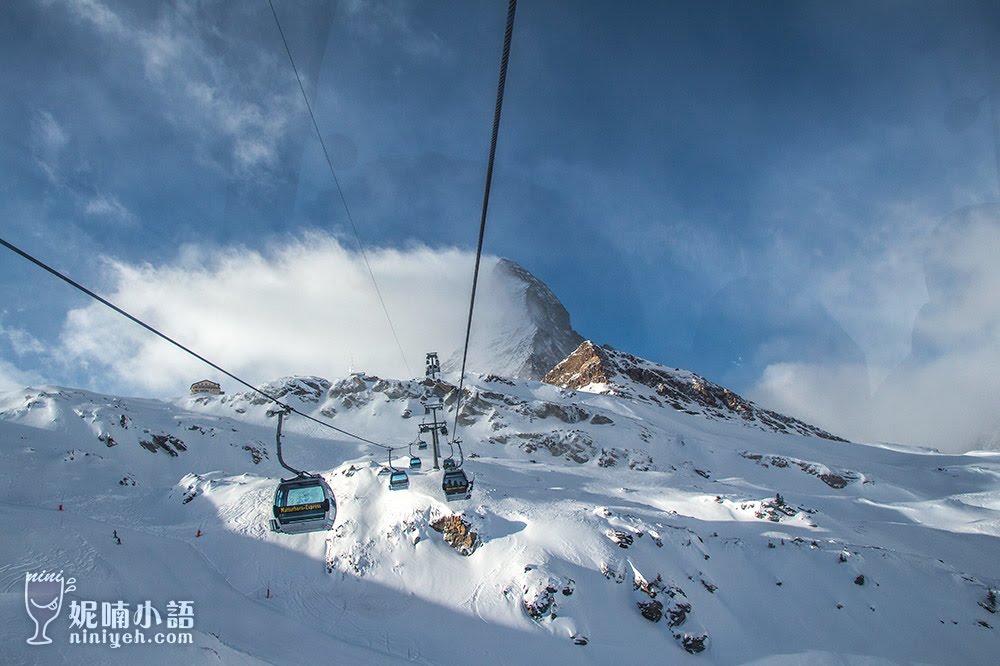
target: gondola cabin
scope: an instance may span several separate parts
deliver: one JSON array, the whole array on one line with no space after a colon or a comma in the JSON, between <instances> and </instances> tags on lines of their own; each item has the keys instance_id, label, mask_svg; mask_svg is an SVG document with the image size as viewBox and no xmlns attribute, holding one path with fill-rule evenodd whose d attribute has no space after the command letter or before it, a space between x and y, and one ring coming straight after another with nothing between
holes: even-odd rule
<instances>
[{"instance_id":1,"label":"gondola cabin","mask_svg":"<svg viewBox=\"0 0 1000 666\"><path fill-rule=\"evenodd\" d=\"M409 485L409 481L408 474L403 470L394 470L391 474L389 480L389 487L391 491L408 489Z\"/></svg>"},{"instance_id":2,"label":"gondola cabin","mask_svg":"<svg viewBox=\"0 0 1000 666\"><path fill-rule=\"evenodd\" d=\"M418 457L414 456L409 459L409 468L412 470L417 470L421 469L422 465L422 460Z\"/></svg>"},{"instance_id":3,"label":"gondola cabin","mask_svg":"<svg viewBox=\"0 0 1000 666\"><path fill-rule=\"evenodd\" d=\"M272 532L295 534L333 529L337 511L336 500L330 487L321 477L304 474L293 479L281 481L274 495L273 518L270 522Z\"/></svg>"},{"instance_id":4,"label":"gondola cabin","mask_svg":"<svg viewBox=\"0 0 1000 666\"><path fill-rule=\"evenodd\" d=\"M442 486L447 501L461 500L470 499L472 490L472 483L468 478L464 470L456 467L445 472L443 479Z\"/></svg>"}]
</instances>

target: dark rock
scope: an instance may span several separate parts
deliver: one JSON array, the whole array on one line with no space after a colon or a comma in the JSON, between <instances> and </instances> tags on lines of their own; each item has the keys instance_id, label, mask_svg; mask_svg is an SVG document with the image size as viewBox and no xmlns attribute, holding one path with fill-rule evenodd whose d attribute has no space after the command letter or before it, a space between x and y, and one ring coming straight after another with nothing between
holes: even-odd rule
<instances>
[{"instance_id":1,"label":"dark rock","mask_svg":"<svg viewBox=\"0 0 1000 666\"><path fill-rule=\"evenodd\" d=\"M668 619L668 626L675 627L682 625L686 620L687 614L691 612L691 604L686 601L686 596L681 588L674 586L670 586L666 591L667 596L671 599L667 607L666 612Z\"/></svg>"},{"instance_id":2,"label":"dark rock","mask_svg":"<svg viewBox=\"0 0 1000 666\"><path fill-rule=\"evenodd\" d=\"M645 593L649 598L654 599L662 592L667 589L659 573L652 581L648 581L644 578L637 574L633 582L633 589Z\"/></svg>"},{"instance_id":3,"label":"dark rock","mask_svg":"<svg viewBox=\"0 0 1000 666\"><path fill-rule=\"evenodd\" d=\"M246 451L250 454L252 462L256 465L260 463L263 460L269 457L266 448L259 442L253 445L247 444L242 447L242 450Z\"/></svg>"},{"instance_id":4,"label":"dark rock","mask_svg":"<svg viewBox=\"0 0 1000 666\"><path fill-rule=\"evenodd\" d=\"M586 411L576 405L562 405L557 403L545 402L533 403L525 408L529 415L539 419L554 418L568 424L572 424L580 422L587 419L589 415Z\"/></svg>"},{"instance_id":5,"label":"dark rock","mask_svg":"<svg viewBox=\"0 0 1000 666\"><path fill-rule=\"evenodd\" d=\"M603 468L607 468L616 466L618 462L617 452L616 448L609 451L606 449L602 449L597 462L598 466Z\"/></svg>"},{"instance_id":6,"label":"dark rock","mask_svg":"<svg viewBox=\"0 0 1000 666\"><path fill-rule=\"evenodd\" d=\"M707 634L695 635L681 635L675 634L675 638L678 640L685 651L691 654L696 654L705 650L708 637Z\"/></svg>"},{"instance_id":7,"label":"dark rock","mask_svg":"<svg viewBox=\"0 0 1000 666\"><path fill-rule=\"evenodd\" d=\"M492 444L505 444L511 441L519 441L518 447L530 454L540 450L546 450L555 457L561 457L580 464L586 463L596 455L596 450L593 439L585 432L578 430L555 430L550 432L538 433L515 433L512 438L505 435L492 436L488 441Z\"/></svg>"},{"instance_id":8,"label":"dark rock","mask_svg":"<svg viewBox=\"0 0 1000 666\"><path fill-rule=\"evenodd\" d=\"M825 468L815 463L778 456L766 456L745 451L740 454L744 458L751 460L764 467L788 468L793 465L805 472L818 478L832 488L841 489L861 478L859 473L848 470L841 470L837 472L824 471Z\"/></svg>"},{"instance_id":9,"label":"dark rock","mask_svg":"<svg viewBox=\"0 0 1000 666\"><path fill-rule=\"evenodd\" d=\"M626 532L615 530L609 530L606 535L621 548L626 549L633 545L634 539L632 535Z\"/></svg>"},{"instance_id":10,"label":"dark rock","mask_svg":"<svg viewBox=\"0 0 1000 666\"><path fill-rule=\"evenodd\" d=\"M187 448L182 441L172 435L166 434L161 434L157 435L151 435L151 440L140 440L139 444L144 448L152 453L162 450L172 457L177 457L179 451L186 451Z\"/></svg>"},{"instance_id":11,"label":"dark rock","mask_svg":"<svg viewBox=\"0 0 1000 666\"><path fill-rule=\"evenodd\" d=\"M833 474L820 474L819 478L832 488L839 489L845 488L848 482L843 476Z\"/></svg>"},{"instance_id":12,"label":"dark rock","mask_svg":"<svg viewBox=\"0 0 1000 666\"><path fill-rule=\"evenodd\" d=\"M537 622L554 619L558 616L557 610L556 593L560 587L565 588L570 585L557 577L545 576L540 571L531 577L526 576L527 581L522 586L522 595L521 599L522 605L527 615Z\"/></svg>"},{"instance_id":13,"label":"dark rock","mask_svg":"<svg viewBox=\"0 0 1000 666\"><path fill-rule=\"evenodd\" d=\"M637 605L643 617L653 622L659 622L663 615L663 604L655 599L648 602L638 602Z\"/></svg>"},{"instance_id":14,"label":"dark rock","mask_svg":"<svg viewBox=\"0 0 1000 666\"><path fill-rule=\"evenodd\" d=\"M982 601L978 602L980 606L992 614L998 613L998 601L997 597L998 593L994 588L989 588L985 597Z\"/></svg>"}]
</instances>

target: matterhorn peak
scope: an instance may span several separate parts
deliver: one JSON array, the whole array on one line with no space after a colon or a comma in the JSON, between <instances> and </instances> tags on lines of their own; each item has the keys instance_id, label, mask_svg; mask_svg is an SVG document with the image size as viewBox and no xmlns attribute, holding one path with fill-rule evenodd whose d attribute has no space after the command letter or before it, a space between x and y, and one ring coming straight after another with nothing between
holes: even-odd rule
<instances>
[{"instance_id":1,"label":"matterhorn peak","mask_svg":"<svg viewBox=\"0 0 1000 666\"><path fill-rule=\"evenodd\" d=\"M584 338L572 328L569 313L548 286L526 269L510 259L501 258L484 274L481 282L485 298L477 303L467 369L507 377L539 380L554 366L580 345ZM460 349L447 359L444 365L447 370L457 370L461 365Z\"/></svg>"}]
</instances>

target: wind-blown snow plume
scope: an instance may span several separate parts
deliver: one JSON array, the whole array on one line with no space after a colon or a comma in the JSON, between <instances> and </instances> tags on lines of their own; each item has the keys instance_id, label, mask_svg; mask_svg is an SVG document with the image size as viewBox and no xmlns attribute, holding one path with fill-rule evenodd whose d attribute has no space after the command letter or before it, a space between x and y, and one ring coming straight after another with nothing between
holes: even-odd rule
<instances>
[{"instance_id":1,"label":"wind-blown snow plume","mask_svg":"<svg viewBox=\"0 0 1000 666\"><path fill-rule=\"evenodd\" d=\"M113 302L219 364L254 381L290 374L344 375L351 367L394 377L405 377L404 365L361 258L331 236L313 233L287 244L270 246L267 250L186 248L176 260L158 265L132 265L109 260L112 287L106 294ZM448 357L461 347L473 256L464 250L416 247L406 250L372 250L368 254L411 368L419 373L425 351L435 350ZM211 369L96 303L69 312L62 332L60 356L66 360L105 373L111 384L138 390L179 391L202 376L215 376ZM510 270L496 270L497 258L486 258L473 330L473 341L492 337L501 325L513 347L521 351L540 335L521 287ZM528 357L494 358L484 352L473 355L471 369L516 375ZM570 351L578 340L567 335L572 347L553 357L552 365ZM522 328L527 344L515 345Z\"/></svg>"}]
</instances>

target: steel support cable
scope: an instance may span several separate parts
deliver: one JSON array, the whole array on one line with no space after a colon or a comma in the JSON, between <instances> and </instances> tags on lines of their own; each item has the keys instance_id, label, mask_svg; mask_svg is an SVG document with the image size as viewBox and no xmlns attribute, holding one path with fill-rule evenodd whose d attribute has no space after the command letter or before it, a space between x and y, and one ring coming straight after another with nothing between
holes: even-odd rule
<instances>
[{"instance_id":1,"label":"steel support cable","mask_svg":"<svg viewBox=\"0 0 1000 666\"><path fill-rule=\"evenodd\" d=\"M386 304L372 269L363 243L347 202L327 148L295 62L275 9L272 0L267 0L269 5L303 99L330 172L332 176L368 272L402 359L408 375L412 378L413 374L407 361L395 327L392 321Z\"/></svg>"},{"instance_id":2,"label":"steel support cable","mask_svg":"<svg viewBox=\"0 0 1000 666\"><path fill-rule=\"evenodd\" d=\"M503 46L501 59L489 154L477 248L464 347L452 439L458 438L459 417L463 395L464 383L479 272L482 254L494 165L505 87L516 9L516 0L509 0Z\"/></svg>"},{"instance_id":3,"label":"steel support cable","mask_svg":"<svg viewBox=\"0 0 1000 666\"><path fill-rule=\"evenodd\" d=\"M392 448L335 426L301 411L262 390L180 343L101 296L4 239L0 237L0 244L80 291L145 329L256 393L266 398L277 405L331 430L368 444L390 450Z\"/></svg>"}]
</instances>

